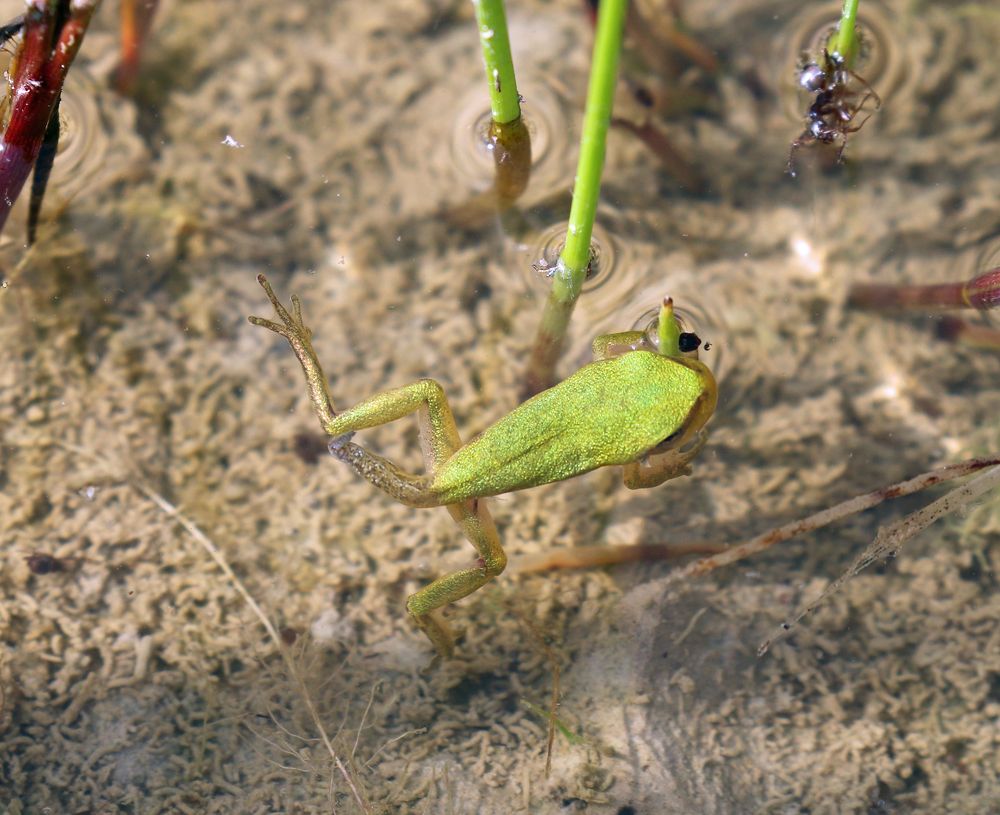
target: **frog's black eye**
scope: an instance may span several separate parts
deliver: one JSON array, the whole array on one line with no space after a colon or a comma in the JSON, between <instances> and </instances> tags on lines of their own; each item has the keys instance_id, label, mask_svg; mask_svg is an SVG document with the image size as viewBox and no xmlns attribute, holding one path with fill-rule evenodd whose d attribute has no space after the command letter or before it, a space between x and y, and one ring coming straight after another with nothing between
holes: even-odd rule
<instances>
[{"instance_id":1,"label":"frog's black eye","mask_svg":"<svg viewBox=\"0 0 1000 815\"><path fill-rule=\"evenodd\" d=\"M702 342L698 336L692 332L682 332L679 336L679 350L683 353L689 353L695 351L701 346Z\"/></svg>"}]
</instances>

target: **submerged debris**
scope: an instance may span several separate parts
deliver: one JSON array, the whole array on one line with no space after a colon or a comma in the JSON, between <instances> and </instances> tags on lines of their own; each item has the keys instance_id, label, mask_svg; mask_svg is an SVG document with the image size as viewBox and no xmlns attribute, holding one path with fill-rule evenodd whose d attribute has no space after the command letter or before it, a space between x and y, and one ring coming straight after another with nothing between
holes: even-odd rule
<instances>
[{"instance_id":1,"label":"submerged debris","mask_svg":"<svg viewBox=\"0 0 1000 815\"><path fill-rule=\"evenodd\" d=\"M824 49L819 61L808 61L801 66L798 77L799 86L813 95L807 112L805 129L791 144L786 170L793 177L797 175L794 161L796 152L802 147L817 143L827 145L839 144L836 154L836 162L841 163L848 140L848 135L859 131L871 115L871 111L855 125L857 118L870 99L874 101L874 109L881 107L881 99L865 79L848 68L842 56Z\"/></svg>"}]
</instances>

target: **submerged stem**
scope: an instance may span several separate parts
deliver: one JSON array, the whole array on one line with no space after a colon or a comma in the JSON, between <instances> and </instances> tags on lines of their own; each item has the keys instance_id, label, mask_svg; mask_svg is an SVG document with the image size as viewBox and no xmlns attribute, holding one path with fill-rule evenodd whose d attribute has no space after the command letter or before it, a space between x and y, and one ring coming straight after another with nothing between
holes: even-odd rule
<instances>
[{"instance_id":1,"label":"submerged stem","mask_svg":"<svg viewBox=\"0 0 1000 815\"><path fill-rule=\"evenodd\" d=\"M848 296L848 305L857 308L886 311L895 310L976 309L981 310L1000 308L1000 267L995 267L963 283L959 282L918 285L870 284L857 284L851 287Z\"/></svg>"},{"instance_id":2,"label":"submerged stem","mask_svg":"<svg viewBox=\"0 0 1000 815\"><path fill-rule=\"evenodd\" d=\"M511 53L503 0L474 0L477 22L485 67L491 106L491 121L486 137L487 145L493 155L496 174L494 186L496 202L501 211L511 206L522 193L530 180L531 160L531 145L529 132L521 115L520 102Z\"/></svg>"}]
</instances>

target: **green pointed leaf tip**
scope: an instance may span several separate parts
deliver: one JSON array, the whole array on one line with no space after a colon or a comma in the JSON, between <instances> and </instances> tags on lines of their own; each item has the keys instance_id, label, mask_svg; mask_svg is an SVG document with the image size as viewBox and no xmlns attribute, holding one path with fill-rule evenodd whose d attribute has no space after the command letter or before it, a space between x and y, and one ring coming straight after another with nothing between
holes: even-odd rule
<instances>
[{"instance_id":1,"label":"green pointed leaf tip","mask_svg":"<svg viewBox=\"0 0 1000 815\"><path fill-rule=\"evenodd\" d=\"M659 354L666 356L679 356L681 352L679 347L680 329L674 311L672 298L666 296L660 309L658 326Z\"/></svg>"}]
</instances>

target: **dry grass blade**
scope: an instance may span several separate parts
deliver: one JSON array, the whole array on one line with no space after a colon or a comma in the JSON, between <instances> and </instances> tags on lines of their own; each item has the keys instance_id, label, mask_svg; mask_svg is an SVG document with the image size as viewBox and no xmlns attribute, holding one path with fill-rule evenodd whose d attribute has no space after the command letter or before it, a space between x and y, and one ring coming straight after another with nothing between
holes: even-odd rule
<instances>
[{"instance_id":1,"label":"dry grass blade","mask_svg":"<svg viewBox=\"0 0 1000 815\"><path fill-rule=\"evenodd\" d=\"M907 541L939 519L965 507L1000 485L1000 466L996 466L978 475L967 483L951 491L922 508L887 526L879 529L873 542L858 556L847 570L824 590L818 597L801 608L794 617L782 623L778 631L758 648L758 656L765 654L772 644L788 634L797 623L839 589L849 580L874 563L896 557Z\"/></svg>"},{"instance_id":2,"label":"dry grass blade","mask_svg":"<svg viewBox=\"0 0 1000 815\"><path fill-rule=\"evenodd\" d=\"M510 602L504 602L506 607L527 630L535 646L541 650L552 671L552 689L549 708L546 715L547 727L545 777L550 777L552 757L557 721L557 713L561 699L561 663L555 651L548 643L546 637L536 624L526 616Z\"/></svg>"},{"instance_id":3,"label":"dry grass blade","mask_svg":"<svg viewBox=\"0 0 1000 815\"><path fill-rule=\"evenodd\" d=\"M898 483L857 496L806 517L772 529L745 542L731 547L718 554L703 558L673 572L657 584L659 588L685 582L691 578L700 576L723 566L730 565L767 550L777 544L876 506L887 500L912 494L952 479L963 477L986 468L1000 465L1000 458L973 459L935 469Z\"/></svg>"},{"instance_id":4,"label":"dry grass blade","mask_svg":"<svg viewBox=\"0 0 1000 815\"><path fill-rule=\"evenodd\" d=\"M336 751L323 725L302 673L272 622L229 565L219 547L196 525L162 495L142 482L138 475L130 474L125 480L166 514L176 520L195 541L199 543L223 573L260 622L281 655L289 673L295 680L310 717L328 754L364 815L374 815L374 810L363 795L344 762ZM68 450L85 455L112 468L113 462L86 449L60 441L53 442Z\"/></svg>"}]
</instances>

